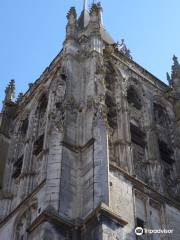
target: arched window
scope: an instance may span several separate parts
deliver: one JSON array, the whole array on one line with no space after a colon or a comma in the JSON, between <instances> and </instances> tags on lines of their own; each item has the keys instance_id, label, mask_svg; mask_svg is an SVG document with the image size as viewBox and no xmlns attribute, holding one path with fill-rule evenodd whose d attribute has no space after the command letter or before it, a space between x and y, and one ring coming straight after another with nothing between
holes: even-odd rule
<instances>
[{"instance_id":1,"label":"arched window","mask_svg":"<svg viewBox=\"0 0 180 240\"><path fill-rule=\"evenodd\" d=\"M18 130L17 143L14 156L13 170L12 177L16 179L17 178L20 176L22 168L24 155L25 142L25 138L27 133L29 121L27 116L24 120L22 120Z\"/></svg>"},{"instance_id":2,"label":"arched window","mask_svg":"<svg viewBox=\"0 0 180 240\"><path fill-rule=\"evenodd\" d=\"M43 134L44 132L45 125L46 121L46 112L48 101L46 94L43 94L40 99L39 102L38 106L36 110L37 127L37 133L36 138Z\"/></svg>"},{"instance_id":3,"label":"arched window","mask_svg":"<svg viewBox=\"0 0 180 240\"><path fill-rule=\"evenodd\" d=\"M127 91L127 100L129 104L133 104L133 106L139 110L140 110L142 106L140 97L139 97L137 92L136 91L133 86L130 86L128 90Z\"/></svg>"},{"instance_id":4,"label":"arched window","mask_svg":"<svg viewBox=\"0 0 180 240\"><path fill-rule=\"evenodd\" d=\"M46 111L48 100L47 101L47 96L45 94L40 98L39 102L38 109L37 107L38 115L39 119L43 118Z\"/></svg>"}]
</instances>

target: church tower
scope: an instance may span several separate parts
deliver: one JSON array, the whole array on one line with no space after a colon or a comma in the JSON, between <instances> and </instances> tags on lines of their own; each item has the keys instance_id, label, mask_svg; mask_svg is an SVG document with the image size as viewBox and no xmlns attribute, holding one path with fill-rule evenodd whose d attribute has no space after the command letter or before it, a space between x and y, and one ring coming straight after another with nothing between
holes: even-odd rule
<instances>
[{"instance_id":1,"label":"church tower","mask_svg":"<svg viewBox=\"0 0 180 240\"><path fill-rule=\"evenodd\" d=\"M0 166L2 187L0 191L0 239L5 240L123 240L150 239L168 239L179 240L180 232L179 228L180 220L180 183L179 179L180 159L179 140L180 136L178 112L179 108L177 96L180 87L175 68L180 66L176 58L172 76L173 86L167 86L133 60L124 42L116 43L105 29L102 20L102 7L100 3L93 3L88 11L84 0L84 7L78 19L75 8L71 7L67 15L66 34L62 50L45 70L37 81L33 83L25 94L20 94L17 100L13 101L15 82L11 81L6 90L6 95L1 115L0 140ZM144 229L168 229L169 233L148 233ZM136 226L144 231L135 233Z\"/></svg>"}]
</instances>

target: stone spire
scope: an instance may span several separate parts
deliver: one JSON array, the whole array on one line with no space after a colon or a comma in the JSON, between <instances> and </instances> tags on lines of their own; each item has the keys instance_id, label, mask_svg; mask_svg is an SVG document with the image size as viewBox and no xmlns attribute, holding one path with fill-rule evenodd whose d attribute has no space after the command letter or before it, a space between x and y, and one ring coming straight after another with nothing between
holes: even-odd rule
<instances>
[{"instance_id":1,"label":"stone spire","mask_svg":"<svg viewBox=\"0 0 180 240\"><path fill-rule=\"evenodd\" d=\"M87 8L87 0L84 0L83 10L85 11Z\"/></svg>"},{"instance_id":2,"label":"stone spire","mask_svg":"<svg viewBox=\"0 0 180 240\"><path fill-rule=\"evenodd\" d=\"M177 57L174 55L173 57L173 61L174 63L172 67L172 79L174 79L178 78L180 81L180 65Z\"/></svg>"},{"instance_id":3,"label":"stone spire","mask_svg":"<svg viewBox=\"0 0 180 240\"><path fill-rule=\"evenodd\" d=\"M6 88L5 93L5 101L7 102L12 101L12 100L15 96L15 80L12 79Z\"/></svg>"},{"instance_id":4,"label":"stone spire","mask_svg":"<svg viewBox=\"0 0 180 240\"><path fill-rule=\"evenodd\" d=\"M66 15L68 22L66 28L66 38L74 38L75 36L77 21L77 15L75 7L71 7L67 14L67 17Z\"/></svg>"},{"instance_id":5,"label":"stone spire","mask_svg":"<svg viewBox=\"0 0 180 240\"><path fill-rule=\"evenodd\" d=\"M82 11L80 16L78 20L78 24L80 28L84 28L88 25L90 18L89 13L87 9L87 0L84 0L83 9L83 11Z\"/></svg>"},{"instance_id":6,"label":"stone spire","mask_svg":"<svg viewBox=\"0 0 180 240\"><path fill-rule=\"evenodd\" d=\"M93 15L95 20L96 19L95 16L97 17L100 24L103 25L102 18L102 10L103 10L100 2L96 3L93 3L91 7L90 12L91 18Z\"/></svg>"},{"instance_id":7,"label":"stone spire","mask_svg":"<svg viewBox=\"0 0 180 240\"><path fill-rule=\"evenodd\" d=\"M13 98L14 100L15 94L15 80L12 79L6 88L5 93L5 98L3 102L3 109L4 109L6 104L10 102L12 102Z\"/></svg>"},{"instance_id":8,"label":"stone spire","mask_svg":"<svg viewBox=\"0 0 180 240\"><path fill-rule=\"evenodd\" d=\"M67 12L67 17L69 24L71 24L75 23L77 16L76 10L75 7L71 7L68 13Z\"/></svg>"}]
</instances>

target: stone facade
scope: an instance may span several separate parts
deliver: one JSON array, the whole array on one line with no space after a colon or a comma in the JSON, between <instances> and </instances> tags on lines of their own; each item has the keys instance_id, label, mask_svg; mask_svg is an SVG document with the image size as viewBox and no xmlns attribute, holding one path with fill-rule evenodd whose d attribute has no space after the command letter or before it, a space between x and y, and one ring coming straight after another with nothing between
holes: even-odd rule
<instances>
[{"instance_id":1,"label":"stone facade","mask_svg":"<svg viewBox=\"0 0 180 240\"><path fill-rule=\"evenodd\" d=\"M20 94L17 100L13 101L15 86L14 79L8 85L1 115L0 140L0 240L124 240L149 239L180 240L180 234L180 124L180 65L176 57L173 58L172 77L168 75L169 87L133 61L129 51L124 42L116 44L104 28L102 24L102 8L100 4L93 4L89 12L85 8L78 19L75 8L71 8L67 15L66 37L61 51L39 78L29 89L25 94ZM134 230L137 226L149 229L173 229L173 234L147 234L137 237Z\"/></svg>"}]
</instances>

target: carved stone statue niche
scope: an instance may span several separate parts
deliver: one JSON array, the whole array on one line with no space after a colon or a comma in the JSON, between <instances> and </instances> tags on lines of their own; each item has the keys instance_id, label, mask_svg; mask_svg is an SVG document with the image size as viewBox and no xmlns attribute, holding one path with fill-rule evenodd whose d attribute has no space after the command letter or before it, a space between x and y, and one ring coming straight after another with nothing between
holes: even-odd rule
<instances>
[{"instance_id":1,"label":"carved stone statue niche","mask_svg":"<svg viewBox=\"0 0 180 240\"><path fill-rule=\"evenodd\" d=\"M62 74L56 78L54 82L55 82L53 89L53 104L52 109L50 114L51 124L50 128L52 131L52 127L56 129L58 131L62 131L63 129L65 114L65 103L64 103L66 91L66 75Z\"/></svg>"},{"instance_id":2,"label":"carved stone statue niche","mask_svg":"<svg viewBox=\"0 0 180 240\"><path fill-rule=\"evenodd\" d=\"M63 101L65 96L66 88L66 84L64 80L60 80L62 81L59 81L56 87L55 96L55 103L57 108L61 106L60 105Z\"/></svg>"}]
</instances>

